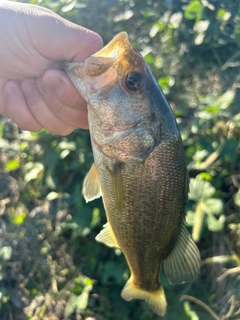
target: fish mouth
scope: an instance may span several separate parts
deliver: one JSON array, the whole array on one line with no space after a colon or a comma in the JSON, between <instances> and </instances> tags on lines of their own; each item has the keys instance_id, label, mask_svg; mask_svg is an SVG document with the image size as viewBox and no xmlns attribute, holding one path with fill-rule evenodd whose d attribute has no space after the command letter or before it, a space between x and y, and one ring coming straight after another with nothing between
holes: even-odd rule
<instances>
[{"instance_id":1,"label":"fish mouth","mask_svg":"<svg viewBox=\"0 0 240 320\"><path fill-rule=\"evenodd\" d=\"M128 36L126 32L121 32L115 36L109 43L100 50L93 55L92 57L105 57L118 59L122 52L127 49L127 50L132 49L132 47L129 41Z\"/></svg>"},{"instance_id":2,"label":"fish mouth","mask_svg":"<svg viewBox=\"0 0 240 320\"><path fill-rule=\"evenodd\" d=\"M64 68L66 72L79 91L82 96L87 100L87 96L97 91L113 87L130 73L136 71L140 72L145 72L145 64L142 56L134 49L132 47L130 43L126 32L121 32L114 37L107 45L90 57L83 63L65 63Z\"/></svg>"}]
</instances>

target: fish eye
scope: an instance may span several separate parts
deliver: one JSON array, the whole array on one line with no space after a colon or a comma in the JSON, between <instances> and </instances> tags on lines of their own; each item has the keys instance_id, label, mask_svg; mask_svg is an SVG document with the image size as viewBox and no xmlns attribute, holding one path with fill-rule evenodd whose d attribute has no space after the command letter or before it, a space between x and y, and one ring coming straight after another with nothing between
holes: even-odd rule
<instances>
[{"instance_id":1,"label":"fish eye","mask_svg":"<svg viewBox=\"0 0 240 320\"><path fill-rule=\"evenodd\" d=\"M129 73L125 79L125 84L128 90L129 89L131 91L137 91L141 89L143 84L142 79L142 77L140 73L138 72L131 72L130 75Z\"/></svg>"}]
</instances>

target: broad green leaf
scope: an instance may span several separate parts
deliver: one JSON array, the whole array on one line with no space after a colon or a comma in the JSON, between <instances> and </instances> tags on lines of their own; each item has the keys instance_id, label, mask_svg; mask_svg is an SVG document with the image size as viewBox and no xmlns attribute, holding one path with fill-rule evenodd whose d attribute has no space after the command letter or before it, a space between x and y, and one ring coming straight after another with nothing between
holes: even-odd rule
<instances>
[{"instance_id":1,"label":"broad green leaf","mask_svg":"<svg viewBox=\"0 0 240 320\"><path fill-rule=\"evenodd\" d=\"M72 294L71 295L69 300L66 306L65 311L65 315L68 316L72 314L75 310L80 311L84 310L87 308L90 291L91 291L93 286L93 282L91 279L87 278L86 278L83 283L84 283L85 286L84 286L83 290L79 290L82 292L80 295ZM80 283L82 283L81 279L80 278Z\"/></svg>"},{"instance_id":2,"label":"broad green leaf","mask_svg":"<svg viewBox=\"0 0 240 320\"><path fill-rule=\"evenodd\" d=\"M65 149L63 150L67 149L72 151L76 150L76 143L74 142L62 141L60 143L59 141L58 147L61 149Z\"/></svg>"},{"instance_id":3,"label":"broad green leaf","mask_svg":"<svg viewBox=\"0 0 240 320\"><path fill-rule=\"evenodd\" d=\"M94 208L92 212L92 218L91 225L90 223L91 228L95 227L100 221L100 212L99 208Z\"/></svg>"},{"instance_id":4,"label":"broad green leaf","mask_svg":"<svg viewBox=\"0 0 240 320\"><path fill-rule=\"evenodd\" d=\"M11 257L12 250L11 246L4 246L0 248L0 260L4 262L9 261L9 260Z\"/></svg>"},{"instance_id":5,"label":"broad green leaf","mask_svg":"<svg viewBox=\"0 0 240 320\"><path fill-rule=\"evenodd\" d=\"M170 20L169 20L171 25L174 29L178 28L181 23L182 19L182 12L176 12L178 13L173 13L170 18Z\"/></svg>"},{"instance_id":6,"label":"broad green leaf","mask_svg":"<svg viewBox=\"0 0 240 320\"><path fill-rule=\"evenodd\" d=\"M73 0L71 1L66 5L62 7L61 11L65 13L70 11L74 8L77 3L78 0Z\"/></svg>"},{"instance_id":7,"label":"broad green leaf","mask_svg":"<svg viewBox=\"0 0 240 320\"><path fill-rule=\"evenodd\" d=\"M27 182L37 179L42 172L43 174L44 168L44 167L42 163L36 162L28 162L23 168L25 172L26 172L24 176L24 180Z\"/></svg>"},{"instance_id":8,"label":"broad green leaf","mask_svg":"<svg viewBox=\"0 0 240 320\"><path fill-rule=\"evenodd\" d=\"M221 109L225 109L229 107L234 101L236 92L235 90L229 90L227 91L218 98L217 103L217 104L221 106Z\"/></svg>"},{"instance_id":9,"label":"broad green leaf","mask_svg":"<svg viewBox=\"0 0 240 320\"><path fill-rule=\"evenodd\" d=\"M12 160L6 163L5 168L9 170L9 171L13 171L19 168L20 166L20 161L17 159L13 159L15 160Z\"/></svg>"},{"instance_id":10,"label":"broad green leaf","mask_svg":"<svg viewBox=\"0 0 240 320\"><path fill-rule=\"evenodd\" d=\"M64 159L65 158L69 155L70 151L69 149L66 149L62 151L59 156L61 158L59 159Z\"/></svg>"},{"instance_id":11,"label":"broad green leaf","mask_svg":"<svg viewBox=\"0 0 240 320\"><path fill-rule=\"evenodd\" d=\"M221 8L217 11L217 17L221 19L222 20L226 21L229 20L230 16L231 18L231 13L226 11L227 10L225 10Z\"/></svg>"},{"instance_id":12,"label":"broad green leaf","mask_svg":"<svg viewBox=\"0 0 240 320\"><path fill-rule=\"evenodd\" d=\"M236 206L240 207L240 191L239 191L235 194L234 198L234 202Z\"/></svg>"},{"instance_id":13,"label":"broad green leaf","mask_svg":"<svg viewBox=\"0 0 240 320\"><path fill-rule=\"evenodd\" d=\"M46 197L47 200L50 201L60 198L69 198L69 194L65 193L61 193L53 192L53 191L49 193Z\"/></svg>"},{"instance_id":14,"label":"broad green leaf","mask_svg":"<svg viewBox=\"0 0 240 320\"><path fill-rule=\"evenodd\" d=\"M215 215L207 215L207 222L208 228L210 231L217 232L222 230L224 226L225 221L226 219L224 215L222 215L217 219L213 216Z\"/></svg>"},{"instance_id":15,"label":"broad green leaf","mask_svg":"<svg viewBox=\"0 0 240 320\"><path fill-rule=\"evenodd\" d=\"M195 216L195 212L190 210L188 210L186 215L186 219L187 225L192 226L194 224Z\"/></svg>"},{"instance_id":16,"label":"broad green leaf","mask_svg":"<svg viewBox=\"0 0 240 320\"><path fill-rule=\"evenodd\" d=\"M214 198L208 198L210 199L205 199L203 202L203 210L208 214L218 214L222 213L223 209L223 204L222 200Z\"/></svg>"},{"instance_id":17,"label":"broad green leaf","mask_svg":"<svg viewBox=\"0 0 240 320\"><path fill-rule=\"evenodd\" d=\"M154 24L150 30L149 34L150 38L151 38L155 37L158 32L159 32L159 28L157 24Z\"/></svg>"},{"instance_id":18,"label":"broad green leaf","mask_svg":"<svg viewBox=\"0 0 240 320\"><path fill-rule=\"evenodd\" d=\"M11 223L15 225L21 225L24 221L27 216L28 215L24 212L23 212L19 214L18 213L15 217L15 215L11 215L10 218Z\"/></svg>"},{"instance_id":19,"label":"broad green leaf","mask_svg":"<svg viewBox=\"0 0 240 320\"><path fill-rule=\"evenodd\" d=\"M206 31L207 30L210 23L210 21L208 20L203 20L196 22L193 28L193 30L200 34Z\"/></svg>"},{"instance_id":20,"label":"broad green leaf","mask_svg":"<svg viewBox=\"0 0 240 320\"><path fill-rule=\"evenodd\" d=\"M151 29L150 30L149 34L150 38L154 38L158 32L160 32L164 30L166 26L166 23L162 21L157 21L159 22L154 23Z\"/></svg>"},{"instance_id":21,"label":"broad green leaf","mask_svg":"<svg viewBox=\"0 0 240 320\"><path fill-rule=\"evenodd\" d=\"M216 191L214 187L212 186L210 182L203 180L199 174L195 179L193 178L190 179L190 186L189 199L192 200L199 201L203 199L207 199L212 197Z\"/></svg>"},{"instance_id":22,"label":"broad green leaf","mask_svg":"<svg viewBox=\"0 0 240 320\"><path fill-rule=\"evenodd\" d=\"M189 20L194 20L192 19L200 20L202 15L203 7L202 3L201 2L197 0L194 0L189 3L184 12L184 17Z\"/></svg>"},{"instance_id":23,"label":"broad green leaf","mask_svg":"<svg viewBox=\"0 0 240 320\"><path fill-rule=\"evenodd\" d=\"M199 33L196 37L194 41L195 45L199 45L203 43L205 36L205 34L203 33Z\"/></svg>"}]
</instances>

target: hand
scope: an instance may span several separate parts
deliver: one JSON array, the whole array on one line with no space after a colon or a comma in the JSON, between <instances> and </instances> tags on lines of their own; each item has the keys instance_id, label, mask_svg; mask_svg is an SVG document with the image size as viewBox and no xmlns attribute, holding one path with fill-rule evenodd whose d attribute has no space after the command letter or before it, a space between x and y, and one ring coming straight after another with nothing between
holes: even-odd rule
<instances>
[{"instance_id":1,"label":"hand","mask_svg":"<svg viewBox=\"0 0 240 320\"><path fill-rule=\"evenodd\" d=\"M0 114L11 119L18 124L21 129L32 131L37 131L44 127L51 132L63 135L69 134L75 127L88 128L86 103L72 84L65 73L61 69L61 60L82 62L102 47L102 39L98 34L67 21L48 9L33 5L11 2L2 0L0 6Z\"/></svg>"}]
</instances>

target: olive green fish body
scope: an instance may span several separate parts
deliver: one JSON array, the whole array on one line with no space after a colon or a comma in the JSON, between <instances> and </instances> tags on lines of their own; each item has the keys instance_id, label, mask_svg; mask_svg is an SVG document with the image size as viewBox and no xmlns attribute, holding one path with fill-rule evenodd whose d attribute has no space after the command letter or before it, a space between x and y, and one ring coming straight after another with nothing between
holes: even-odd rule
<instances>
[{"instance_id":1,"label":"olive green fish body","mask_svg":"<svg viewBox=\"0 0 240 320\"><path fill-rule=\"evenodd\" d=\"M174 116L151 72L141 55L134 50L129 43L126 33L120 33L104 48L81 64L71 64L67 69L68 75L87 102L90 132L94 158L94 164L84 181L83 194L86 200L90 201L102 195L108 223L95 239L109 246L118 247L122 250L131 272L131 276L122 292L123 299L130 300L135 298L145 300L157 314L164 315L166 311L166 302L164 292L160 282L160 272L163 264L169 282L175 284L193 280L198 275L200 266L200 256L197 248L184 226L185 212L188 190L188 177L181 138Z\"/></svg>"},{"instance_id":2,"label":"olive green fish body","mask_svg":"<svg viewBox=\"0 0 240 320\"><path fill-rule=\"evenodd\" d=\"M159 274L162 263L175 244L185 215L184 208L186 200L186 175L185 164L182 151L181 141L179 137L174 137L168 142L156 146L143 164L131 165L127 165L107 157L99 152L96 147L95 158L95 163L98 170L103 196L104 205L106 210L107 218L117 239L117 241L127 260L130 268L138 285L142 288L150 290L154 290L159 287ZM123 194L124 198L122 211L118 212L115 201L115 196L112 184L112 177L119 174L122 184ZM178 171L181 166L182 170Z\"/></svg>"}]
</instances>

